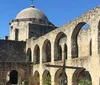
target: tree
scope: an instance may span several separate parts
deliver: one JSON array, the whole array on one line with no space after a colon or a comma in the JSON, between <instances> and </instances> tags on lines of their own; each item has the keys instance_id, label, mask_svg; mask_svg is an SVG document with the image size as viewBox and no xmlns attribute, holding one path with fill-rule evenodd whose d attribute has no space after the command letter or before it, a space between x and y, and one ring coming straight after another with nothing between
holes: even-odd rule
<instances>
[{"instance_id":1,"label":"tree","mask_svg":"<svg viewBox=\"0 0 100 85\"><path fill-rule=\"evenodd\" d=\"M89 79L85 78L86 79L82 79L80 80L78 85L92 85L92 83Z\"/></svg>"},{"instance_id":2,"label":"tree","mask_svg":"<svg viewBox=\"0 0 100 85\"><path fill-rule=\"evenodd\" d=\"M48 75L44 77L43 80L43 85L51 85L51 77L52 76Z\"/></svg>"}]
</instances>

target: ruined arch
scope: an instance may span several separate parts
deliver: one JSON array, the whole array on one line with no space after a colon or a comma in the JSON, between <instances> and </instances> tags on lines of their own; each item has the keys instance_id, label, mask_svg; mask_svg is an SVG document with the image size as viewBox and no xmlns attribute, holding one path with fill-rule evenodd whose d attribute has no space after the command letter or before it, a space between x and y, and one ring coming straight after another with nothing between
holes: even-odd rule
<instances>
[{"instance_id":1,"label":"ruined arch","mask_svg":"<svg viewBox=\"0 0 100 85\"><path fill-rule=\"evenodd\" d=\"M34 77L33 75L34 79L33 81L35 85L40 85L40 75L38 71L35 71L34 73Z\"/></svg>"},{"instance_id":2,"label":"ruined arch","mask_svg":"<svg viewBox=\"0 0 100 85\"><path fill-rule=\"evenodd\" d=\"M87 29L90 29L90 25L84 22L80 22L80 24L79 22L73 31L71 37L71 52L72 58L77 58L79 55L78 51L79 52L78 46L79 48L78 43L78 39L77 41L80 30L82 31L84 29L86 30ZM86 26L88 26L88 28L86 27L85 29L85 25ZM88 45L88 47L89 47L89 46ZM84 28L83 28L83 27L84 27Z\"/></svg>"},{"instance_id":3,"label":"ruined arch","mask_svg":"<svg viewBox=\"0 0 100 85\"><path fill-rule=\"evenodd\" d=\"M59 32L56 37L54 44L54 59L55 61L62 60L62 53L64 49L61 48L64 47L64 45L67 41L67 37L65 33L61 32Z\"/></svg>"},{"instance_id":4,"label":"ruined arch","mask_svg":"<svg viewBox=\"0 0 100 85\"><path fill-rule=\"evenodd\" d=\"M51 43L47 38L44 42L42 49L43 56L42 57L42 61L43 63L47 62L51 62Z\"/></svg>"},{"instance_id":5,"label":"ruined arch","mask_svg":"<svg viewBox=\"0 0 100 85\"><path fill-rule=\"evenodd\" d=\"M10 73L10 81L8 81L12 84L17 84L18 82L18 72L16 70L12 70Z\"/></svg>"},{"instance_id":6,"label":"ruined arch","mask_svg":"<svg viewBox=\"0 0 100 85\"><path fill-rule=\"evenodd\" d=\"M47 70L46 69L43 73L42 77L42 81L43 85L48 84L46 85L51 85L51 75L49 71Z\"/></svg>"},{"instance_id":7,"label":"ruined arch","mask_svg":"<svg viewBox=\"0 0 100 85\"><path fill-rule=\"evenodd\" d=\"M54 78L55 84L56 85L60 85L62 81L62 72L63 74L62 70L63 69L58 69L55 74L55 80ZM66 82L65 80L66 84L64 85L67 85L68 82L66 73L63 73L65 74L65 78Z\"/></svg>"},{"instance_id":8,"label":"ruined arch","mask_svg":"<svg viewBox=\"0 0 100 85\"><path fill-rule=\"evenodd\" d=\"M79 85L80 82L83 81L85 82L85 79L87 82L87 79L90 84L91 82L91 84L88 85L92 85L92 80L91 76L89 72L90 71L87 71L83 68L82 68L80 69L75 70L75 71L72 77L72 85Z\"/></svg>"},{"instance_id":9,"label":"ruined arch","mask_svg":"<svg viewBox=\"0 0 100 85\"><path fill-rule=\"evenodd\" d=\"M32 53L30 48L28 48L27 53L27 57L28 61L32 61Z\"/></svg>"},{"instance_id":10,"label":"ruined arch","mask_svg":"<svg viewBox=\"0 0 100 85\"><path fill-rule=\"evenodd\" d=\"M40 62L40 50L39 45L36 45L34 49L34 54L33 61L35 64L39 64Z\"/></svg>"}]
</instances>

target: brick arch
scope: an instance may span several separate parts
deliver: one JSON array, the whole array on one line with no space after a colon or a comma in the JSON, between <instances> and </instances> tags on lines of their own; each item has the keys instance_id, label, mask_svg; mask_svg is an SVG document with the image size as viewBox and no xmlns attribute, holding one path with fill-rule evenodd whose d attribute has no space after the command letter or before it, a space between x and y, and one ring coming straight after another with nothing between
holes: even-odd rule
<instances>
[{"instance_id":1,"label":"brick arch","mask_svg":"<svg viewBox=\"0 0 100 85\"><path fill-rule=\"evenodd\" d=\"M87 23L85 22L81 22L77 24L72 33L71 38L71 54L72 58L77 58L78 56L79 49L78 48L78 40L77 42L78 35L83 26L87 25L91 26Z\"/></svg>"},{"instance_id":2,"label":"brick arch","mask_svg":"<svg viewBox=\"0 0 100 85\"><path fill-rule=\"evenodd\" d=\"M32 53L31 48L28 48L27 51L27 59L28 61L32 61Z\"/></svg>"},{"instance_id":3,"label":"brick arch","mask_svg":"<svg viewBox=\"0 0 100 85\"><path fill-rule=\"evenodd\" d=\"M84 79L84 80L87 79L92 82L92 79L90 74L88 70L87 72L86 69L83 68L79 69L75 70L75 71L72 77L72 85L78 85L81 80Z\"/></svg>"},{"instance_id":4,"label":"brick arch","mask_svg":"<svg viewBox=\"0 0 100 85\"><path fill-rule=\"evenodd\" d=\"M55 79L54 77L55 85L60 85L60 84L62 81L61 82L62 78L62 72L63 74L62 69L58 69L55 74ZM67 85L68 81L67 79L67 75L68 74L64 73L65 74L66 84L64 85Z\"/></svg>"},{"instance_id":5,"label":"brick arch","mask_svg":"<svg viewBox=\"0 0 100 85\"><path fill-rule=\"evenodd\" d=\"M47 85L51 85L51 75L49 71L47 70L45 70L42 75L42 81L43 85L45 85L46 82Z\"/></svg>"},{"instance_id":6,"label":"brick arch","mask_svg":"<svg viewBox=\"0 0 100 85\"><path fill-rule=\"evenodd\" d=\"M65 33L61 32L59 32L56 37L54 43L54 59L55 61L62 60L62 52L63 50L61 45L65 43L67 42L67 37ZM64 46L65 45L63 45L63 46Z\"/></svg>"},{"instance_id":7,"label":"brick arch","mask_svg":"<svg viewBox=\"0 0 100 85\"><path fill-rule=\"evenodd\" d=\"M42 56L42 61L43 63L47 62L51 62L51 44L50 40L46 39L43 44L42 51L43 55Z\"/></svg>"},{"instance_id":8,"label":"brick arch","mask_svg":"<svg viewBox=\"0 0 100 85\"><path fill-rule=\"evenodd\" d=\"M40 62L40 49L39 45L36 44L34 48L34 54L33 61L35 64L39 64Z\"/></svg>"}]
</instances>

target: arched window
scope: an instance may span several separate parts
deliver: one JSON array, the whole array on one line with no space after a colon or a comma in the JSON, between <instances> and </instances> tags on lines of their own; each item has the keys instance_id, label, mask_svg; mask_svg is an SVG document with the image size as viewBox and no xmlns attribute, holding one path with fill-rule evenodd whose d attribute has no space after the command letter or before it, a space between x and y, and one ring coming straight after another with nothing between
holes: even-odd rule
<instances>
[{"instance_id":1,"label":"arched window","mask_svg":"<svg viewBox=\"0 0 100 85\"><path fill-rule=\"evenodd\" d=\"M31 51L30 47L29 49L28 47L27 54L28 61L31 61L32 56Z\"/></svg>"},{"instance_id":2,"label":"arched window","mask_svg":"<svg viewBox=\"0 0 100 85\"><path fill-rule=\"evenodd\" d=\"M36 45L34 49L34 54L33 61L35 64L39 64L40 62L40 49L38 45Z\"/></svg>"},{"instance_id":3,"label":"arched window","mask_svg":"<svg viewBox=\"0 0 100 85\"><path fill-rule=\"evenodd\" d=\"M42 57L43 63L47 62L51 62L51 44L49 40L45 40L43 46L42 50L43 52L42 51L43 55Z\"/></svg>"},{"instance_id":4,"label":"arched window","mask_svg":"<svg viewBox=\"0 0 100 85\"><path fill-rule=\"evenodd\" d=\"M12 70L10 73L10 83L13 84L17 84L18 82L18 72L16 70Z\"/></svg>"},{"instance_id":5,"label":"arched window","mask_svg":"<svg viewBox=\"0 0 100 85\"><path fill-rule=\"evenodd\" d=\"M55 54L54 59L55 61L62 60L62 49L63 51L62 46L65 42L66 44L67 38L66 34L63 33L63 32L61 32L57 34L54 44L54 56Z\"/></svg>"}]
</instances>

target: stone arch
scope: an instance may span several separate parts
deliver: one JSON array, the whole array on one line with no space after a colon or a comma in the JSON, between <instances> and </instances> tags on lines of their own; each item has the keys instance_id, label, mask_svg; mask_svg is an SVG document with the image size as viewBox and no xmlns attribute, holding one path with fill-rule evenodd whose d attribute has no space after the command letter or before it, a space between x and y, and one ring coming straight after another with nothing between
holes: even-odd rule
<instances>
[{"instance_id":1,"label":"stone arch","mask_svg":"<svg viewBox=\"0 0 100 85\"><path fill-rule=\"evenodd\" d=\"M17 84L18 82L18 72L16 70L12 70L10 73L10 80L7 82L10 82L12 84Z\"/></svg>"},{"instance_id":2,"label":"stone arch","mask_svg":"<svg viewBox=\"0 0 100 85\"><path fill-rule=\"evenodd\" d=\"M87 79L90 84L91 82L91 84L88 85L92 85L92 82L91 76L88 70L87 72L83 67L82 69L79 69L75 70L75 71L72 77L72 85L79 85L79 84L82 80L84 83L86 79L87 82Z\"/></svg>"},{"instance_id":3,"label":"stone arch","mask_svg":"<svg viewBox=\"0 0 100 85\"><path fill-rule=\"evenodd\" d=\"M46 85L51 85L51 75L49 71L47 70L46 69L43 73L42 77L42 81L43 85L48 84Z\"/></svg>"},{"instance_id":4,"label":"stone arch","mask_svg":"<svg viewBox=\"0 0 100 85\"><path fill-rule=\"evenodd\" d=\"M55 74L55 80L54 78L55 84L56 85L60 85L62 81L62 73L63 75L62 69L58 69ZM66 84L64 85L67 85L68 82L66 73L63 74L65 74L65 78L66 82L65 80Z\"/></svg>"},{"instance_id":5,"label":"stone arch","mask_svg":"<svg viewBox=\"0 0 100 85\"><path fill-rule=\"evenodd\" d=\"M39 45L36 45L34 49L34 54L33 61L35 64L39 64L40 62L40 50Z\"/></svg>"},{"instance_id":6,"label":"stone arch","mask_svg":"<svg viewBox=\"0 0 100 85\"><path fill-rule=\"evenodd\" d=\"M62 60L62 50L63 52L62 46L64 46L64 45L67 41L67 37L65 33L61 32L59 32L56 37L54 44L54 59L55 61L60 60Z\"/></svg>"},{"instance_id":7,"label":"stone arch","mask_svg":"<svg viewBox=\"0 0 100 85\"><path fill-rule=\"evenodd\" d=\"M71 37L71 52L72 58L77 58L79 54L77 53L79 52L78 45L78 41L77 40L80 30L82 31L83 29L83 27L87 26L89 26L88 28L86 27L87 29L91 27L90 26L90 25L84 22L80 22L80 24L79 22L73 31Z\"/></svg>"},{"instance_id":8,"label":"stone arch","mask_svg":"<svg viewBox=\"0 0 100 85\"><path fill-rule=\"evenodd\" d=\"M28 62L29 61L33 60L32 59L32 53L30 48L28 48L27 53Z\"/></svg>"},{"instance_id":9,"label":"stone arch","mask_svg":"<svg viewBox=\"0 0 100 85\"><path fill-rule=\"evenodd\" d=\"M38 71L35 71L34 73L34 77L33 75L34 79L33 81L35 85L40 85L40 75Z\"/></svg>"},{"instance_id":10,"label":"stone arch","mask_svg":"<svg viewBox=\"0 0 100 85\"><path fill-rule=\"evenodd\" d=\"M43 53L42 59L43 63L47 62L51 62L51 43L47 38L44 42L42 49L42 53Z\"/></svg>"}]
</instances>

